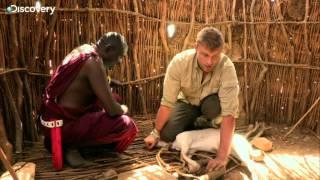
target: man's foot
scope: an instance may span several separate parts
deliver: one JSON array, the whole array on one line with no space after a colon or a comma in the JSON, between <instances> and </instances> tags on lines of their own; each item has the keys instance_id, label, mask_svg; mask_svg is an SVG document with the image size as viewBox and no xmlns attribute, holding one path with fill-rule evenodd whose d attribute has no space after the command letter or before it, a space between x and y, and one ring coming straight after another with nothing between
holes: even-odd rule
<instances>
[{"instance_id":1,"label":"man's foot","mask_svg":"<svg viewBox=\"0 0 320 180\"><path fill-rule=\"evenodd\" d=\"M207 117L201 116L197 117L194 123L195 128L199 129L212 128L217 128L215 129L219 128L222 121L222 116L220 115L211 120L206 118Z\"/></svg>"},{"instance_id":2,"label":"man's foot","mask_svg":"<svg viewBox=\"0 0 320 180\"><path fill-rule=\"evenodd\" d=\"M194 125L197 129L212 128L212 124L210 120L209 120L203 116L198 116L200 117L197 117L194 123Z\"/></svg>"},{"instance_id":3,"label":"man's foot","mask_svg":"<svg viewBox=\"0 0 320 180\"><path fill-rule=\"evenodd\" d=\"M79 153L84 157L90 156L94 156L103 154L105 153L116 152L115 149L117 143L109 143L111 144L107 144L95 145L82 147L78 148Z\"/></svg>"},{"instance_id":4,"label":"man's foot","mask_svg":"<svg viewBox=\"0 0 320 180\"><path fill-rule=\"evenodd\" d=\"M82 157L77 149L71 149L69 148L64 151L64 158L67 164L73 168L86 167L92 165L94 165L95 164L86 160Z\"/></svg>"}]
</instances>

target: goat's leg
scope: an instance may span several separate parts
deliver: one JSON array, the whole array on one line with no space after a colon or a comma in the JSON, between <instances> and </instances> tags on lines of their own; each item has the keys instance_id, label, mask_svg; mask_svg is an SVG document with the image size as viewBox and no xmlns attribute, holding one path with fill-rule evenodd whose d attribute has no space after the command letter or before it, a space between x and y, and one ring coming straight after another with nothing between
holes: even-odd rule
<instances>
[{"instance_id":1,"label":"goat's leg","mask_svg":"<svg viewBox=\"0 0 320 180\"><path fill-rule=\"evenodd\" d=\"M264 175L256 168L256 166L255 162L251 160L250 155L253 149L252 150L252 145L242 136L236 134L235 136L234 134L232 145L232 151L234 151L236 156L241 160L244 166L246 166L252 175L252 179L257 180L262 180L266 179Z\"/></svg>"},{"instance_id":2,"label":"goat's leg","mask_svg":"<svg viewBox=\"0 0 320 180\"><path fill-rule=\"evenodd\" d=\"M191 155L188 154L188 151L185 151L181 150L181 158L187 162L188 168L190 173L193 173L199 170L200 169L200 165L195 161L191 159Z\"/></svg>"}]
</instances>

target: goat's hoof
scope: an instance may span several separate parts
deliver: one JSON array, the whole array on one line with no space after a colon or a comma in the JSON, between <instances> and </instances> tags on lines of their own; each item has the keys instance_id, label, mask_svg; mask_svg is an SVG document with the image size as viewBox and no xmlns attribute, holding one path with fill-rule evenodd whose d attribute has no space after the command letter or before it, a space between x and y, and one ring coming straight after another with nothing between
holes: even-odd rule
<instances>
[{"instance_id":1,"label":"goat's hoof","mask_svg":"<svg viewBox=\"0 0 320 180\"><path fill-rule=\"evenodd\" d=\"M194 165L190 165L188 166L189 170L190 173L194 173L198 171L200 171L198 170L202 167L198 164Z\"/></svg>"}]
</instances>

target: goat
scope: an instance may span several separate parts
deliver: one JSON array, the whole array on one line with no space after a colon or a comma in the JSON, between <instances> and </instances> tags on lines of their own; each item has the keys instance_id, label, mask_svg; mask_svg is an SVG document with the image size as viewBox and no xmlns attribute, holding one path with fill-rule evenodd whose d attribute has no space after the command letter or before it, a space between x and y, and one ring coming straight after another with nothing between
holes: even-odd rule
<instances>
[{"instance_id":1,"label":"goat","mask_svg":"<svg viewBox=\"0 0 320 180\"><path fill-rule=\"evenodd\" d=\"M194 173L200 169L200 165L195 161L191 159L192 153L199 151L213 152L219 148L220 140L220 130L218 129L209 128L209 129L186 131L181 133L176 136L176 140L172 143L172 148L181 151L180 159L181 158L186 161L188 166L189 172ZM244 165L247 166L252 175L252 179L265 179L257 170L255 167L255 163L250 159L250 155L252 151L252 146L245 137L239 134L234 134L233 137L231 147L231 154L232 154L241 160Z\"/></svg>"}]
</instances>

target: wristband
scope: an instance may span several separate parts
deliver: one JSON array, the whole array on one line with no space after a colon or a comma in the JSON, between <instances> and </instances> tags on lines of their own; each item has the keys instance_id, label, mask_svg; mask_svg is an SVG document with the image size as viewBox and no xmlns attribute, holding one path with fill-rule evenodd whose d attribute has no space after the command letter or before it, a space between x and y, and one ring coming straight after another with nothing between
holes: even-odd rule
<instances>
[{"instance_id":1,"label":"wristband","mask_svg":"<svg viewBox=\"0 0 320 180\"><path fill-rule=\"evenodd\" d=\"M160 138L160 134L159 133L157 129L156 131L155 127L150 133L150 135L151 135L157 139Z\"/></svg>"}]
</instances>

